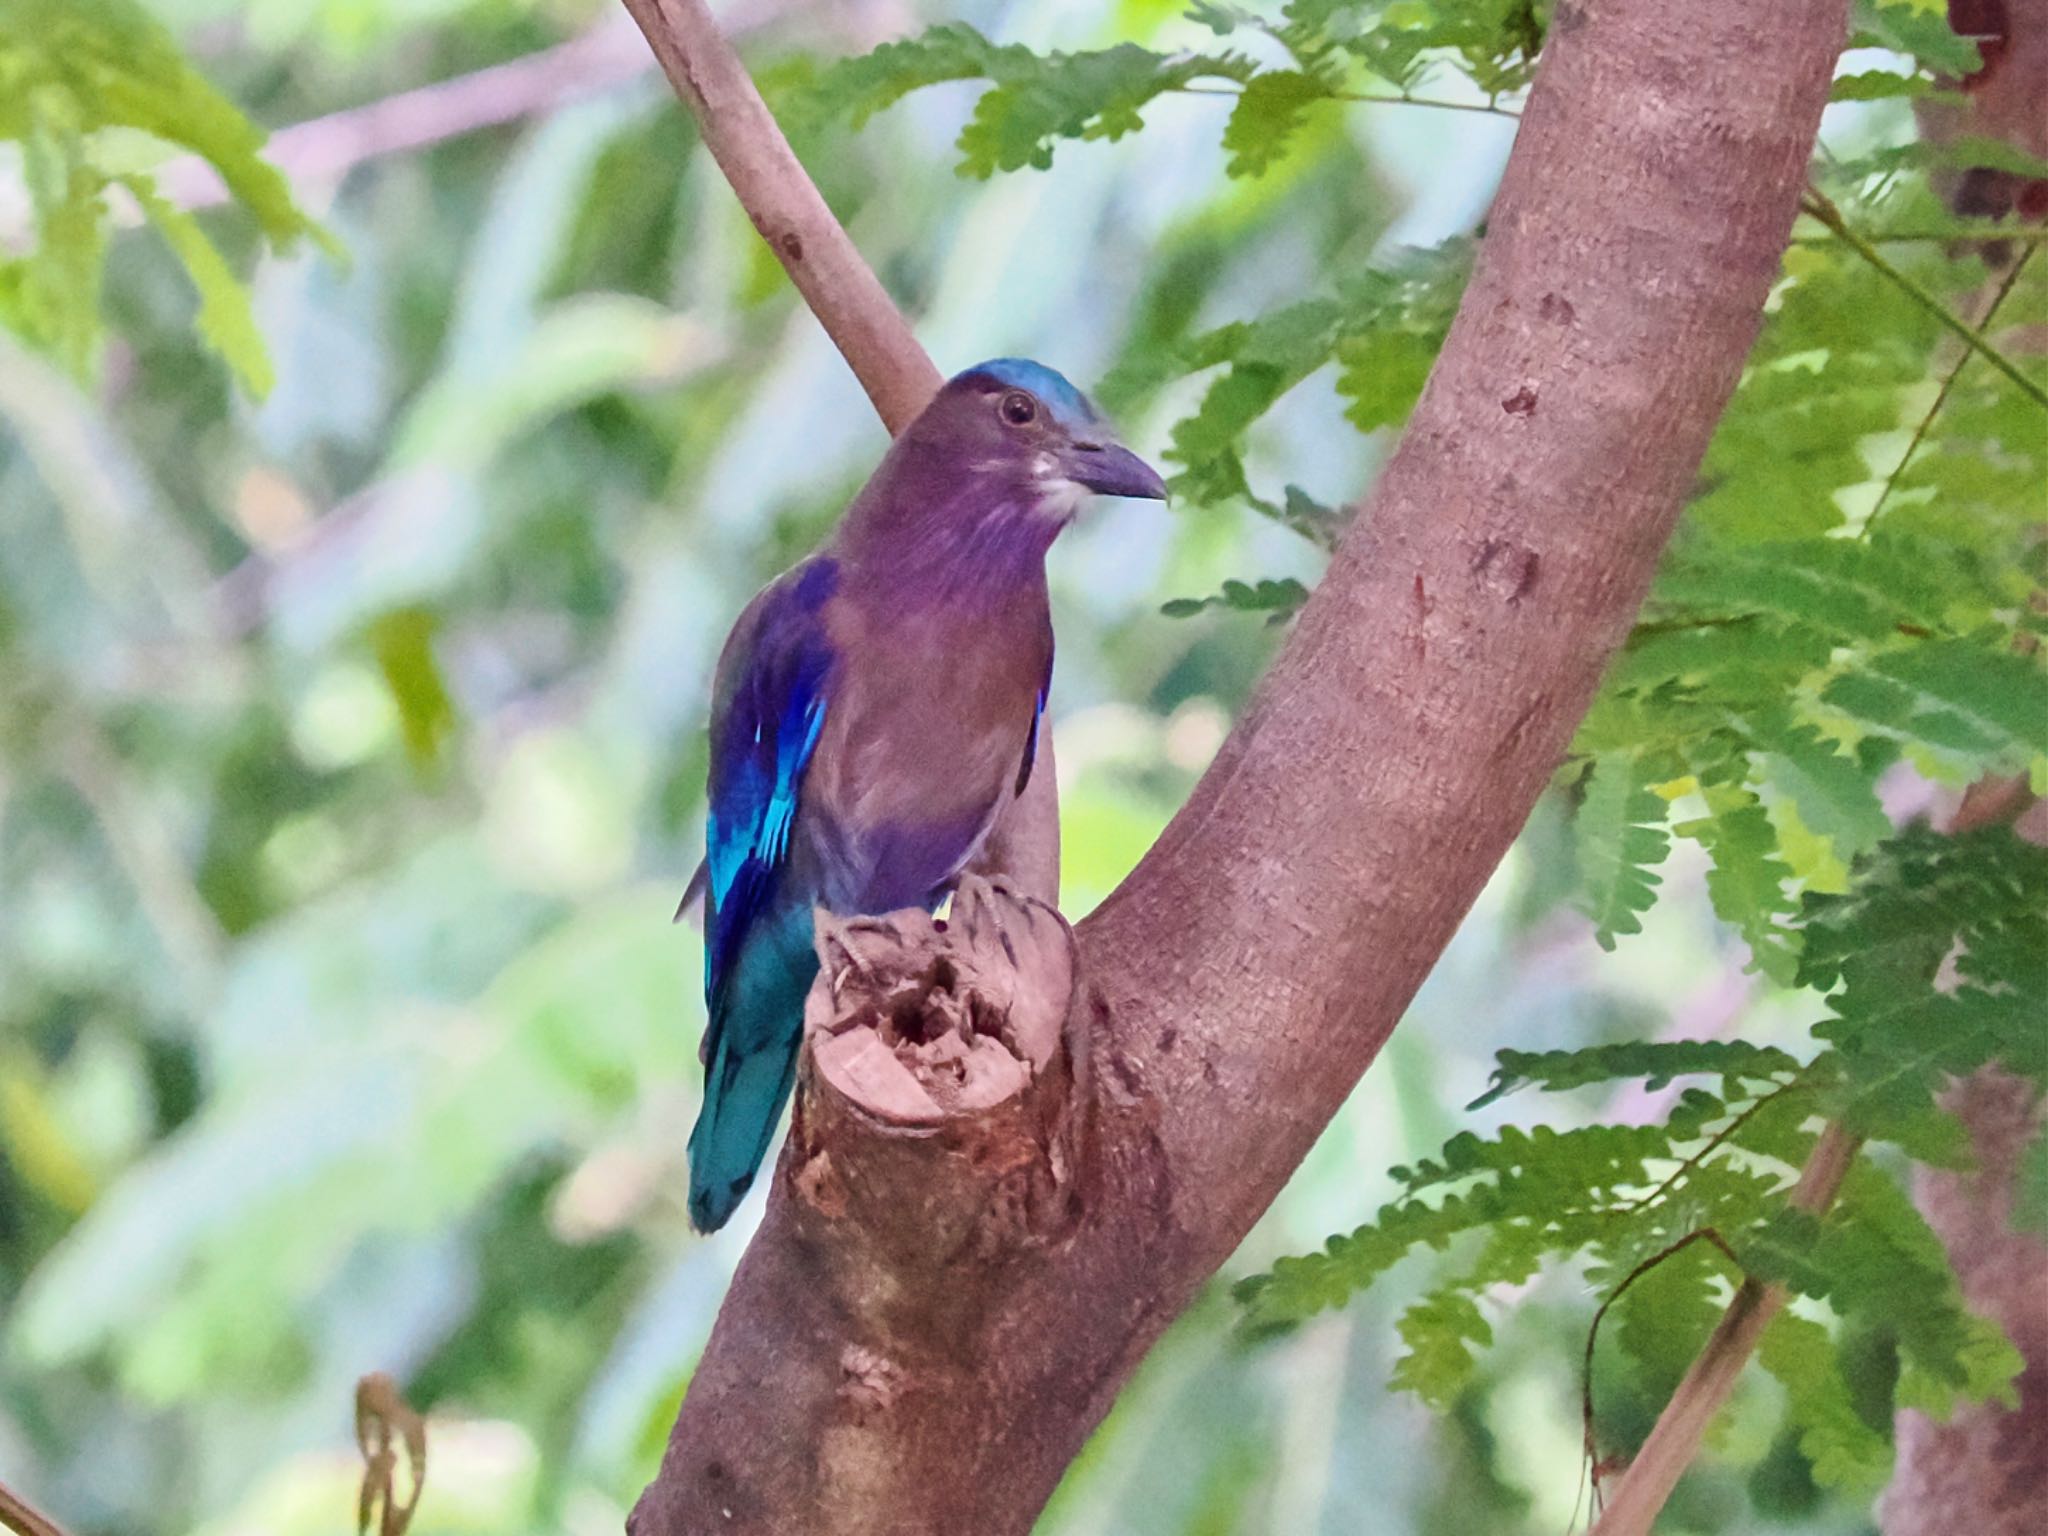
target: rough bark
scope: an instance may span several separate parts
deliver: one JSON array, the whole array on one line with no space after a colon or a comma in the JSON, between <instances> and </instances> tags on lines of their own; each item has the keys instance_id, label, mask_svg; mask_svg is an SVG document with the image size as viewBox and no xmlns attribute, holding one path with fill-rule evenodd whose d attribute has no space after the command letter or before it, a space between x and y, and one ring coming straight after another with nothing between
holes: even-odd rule
<instances>
[{"instance_id":1,"label":"rough bark","mask_svg":"<svg viewBox=\"0 0 2048 1536\"><path fill-rule=\"evenodd\" d=\"M2048 1241L2014 1226L2020 1154L2044 1129L2044 1104L2032 1084L1992 1067L1954 1085L1943 1100L1970 1135L1975 1167L1967 1171L1919 1169L1914 1182L1915 1201L1943 1242L1970 1307L2000 1323L2023 1357L2016 1408L1990 1402L1963 1408L1947 1424L1908 1409L1895 1416L1896 1465L1879 1510L1883 1536L1927 1536L1954 1529L1990 1536L2032 1536L2048 1527ZM2003 141L2038 158L2048 153L2048 116L2039 97L2048 65L2048 0L1950 0L1951 24L1978 39L1983 68L1959 84L1962 99L1915 104L1923 138L1939 144L1969 134ZM1982 169L1936 181L1946 201L1958 214L2039 221L2048 216L2048 183ZM1970 787L1949 826L1954 832L2010 819L2020 837L2048 846L2048 802L2034 798L2024 778L1988 779ZM1986 326L2005 287L1998 269L2027 258L2023 250L1993 246L1983 254L1994 270L1974 306Z\"/></svg>"},{"instance_id":2,"label":"rough bark","mask_svg":"<svg viewBox=\"0 0 2048 1536\"><path fill-rule=\"evenodd\" d=\"M1023 1533L1141 1355L1264 1209L1375 1054L1533 804L1635 611L1753 337L1789 226L1846 16L1841 0L1793 6L1738 0L1700 8L1611 0L1560 8L1471 286L1410 429L1275 666L1194 796L1132 878L1079 928L1062 1050L1019 1080L1009 1124L1036 1127L1029 1155L979 1156L948 1124L890 1134L886 1180L856 1207L910 1211L932 1242L877 1241L815 1168L820 1157L849 1177L877 1141L827 1102L864 1093L807 1055L796 1128L653 1483L629 1522L637 1536L698 1532ZM907 1002L952 989L922 948L880 990ZM830 934L812 1029L842 1017ZM916 1076L867 1006L853 1021Z\"/></svg>"},{"instance_id":3,"label":"rough bark","mask_svg":"<svg viewBox=\"0 0 2048 1536\"><path fill-rule=\"evenodd\" d=\"M1923 1169L1915 1179L1915 1198L1950 1254L1969 1306L2003 1325L2027 1364L2017 1382L2018 1408L1989 1403L1964 1408L1946 1425L1910 1409L1896 1417L1897 1465L1880 1509L1884 1536L1923 1536L1966 1530L1973 1536L2035 1536L2048 1527L2048 1246L2037 1235L2013 1229L2019 1155L2042 1128L2042 1103L2032 1084L1991 1068L1957 1085L1944 1100L1969 1129L1976 1167L1968 1172Z\"/></svg>"},{"instance_id":4,"label":"rough bark","mask_svg":"<svg viewBox=\"0 0 2048 1536\"><path fill-rule=\"evenodd\" d=\"M1894 1475L1879 1508L1884 1536L1928 1536L1953 1529L1989 1536L2032 1536L2048 1527L2048 1243L2035 1231L2014 1228L2021 1154L2044 1129L2044 1102L2031 1083L1991 1067L1953 1086L1943 1100L1969 1132L1975 1167L1965 1171L1921 1169L1914 1180L1915 1201L1942 1240L1970 1307L2000 1323L2023 1357L2016 1408L1993 1402L1968 1406L1945 1424L1911 1409L1895 1418L1897 1457ZM2048 802L2033 798L2023 779L1982 781L1966 795L1950 830L2010 819L2021 837L2048 846Z\"/></svg>"}]
</instances>

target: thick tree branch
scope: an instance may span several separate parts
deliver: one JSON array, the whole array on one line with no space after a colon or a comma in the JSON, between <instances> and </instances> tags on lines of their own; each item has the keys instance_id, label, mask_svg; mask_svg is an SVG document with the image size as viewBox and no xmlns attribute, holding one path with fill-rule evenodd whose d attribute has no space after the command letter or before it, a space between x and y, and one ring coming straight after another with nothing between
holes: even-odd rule
<instances>
[{"instance_id":1,"label":"thick tree branch","mask_svg":"<svg viewBox=\"0 0 2048 1536\"><path fill-rule=\"evenodd\" d=\"M1957 1083L1943 1099L1969 1131L1975 1167L1965 1171L1921 1169L1915 1180L1916 1200L1946 1247L1970 1308L1999 1322L2026 1362L2017 1382L2018 1405L1969 1404L1944 1423L1918 1410L1901 1410L1896 1419L1897 1462L1893 1479L1880 1504L1881 1527L1887 1536L1917 1536L1940 1530L1968 1531L1973 1536L2038 1536L2048 1504L2048 1274L2048 1242L2016 1225L2022 1155L2044 1126L2043 1102L2033 1082L1992 1068Z\"/></svg>"},{"instance_id":2,"label":"thick tree branch","mask_svg":"<svg viewBox=\"0 0 2048 1536\"><path fill-rule=\"evenodd\" d=\"M1263 1210L1375 1054L1538 796L1636 609L1751 342L1788 233L1846 17L1842 0L1671 8L1646 0L1561 5L1466 299L1407 434L1264 685L1191 800L1132 878L1076 931L1076 970L1061 1054L1019 1081L1015 1121L1040 1127L1019 1197L999 1219L969 1207L948 1122L891 1143L888 1189L953 1260L941 1273L869 1238L816 1168L821 1156L847 1174L873 1143L828 1141L819 1128L835 1079L808 1057L791 1144L677 1421L662 1468L629 1522L637 1536L730 1532L1022 1533L1146 1349ZM924 997L944 978L925 960L879 966L882 996ZM629 0L639 14L702 20L683 0Z\"/></svg>"}]
</instances>

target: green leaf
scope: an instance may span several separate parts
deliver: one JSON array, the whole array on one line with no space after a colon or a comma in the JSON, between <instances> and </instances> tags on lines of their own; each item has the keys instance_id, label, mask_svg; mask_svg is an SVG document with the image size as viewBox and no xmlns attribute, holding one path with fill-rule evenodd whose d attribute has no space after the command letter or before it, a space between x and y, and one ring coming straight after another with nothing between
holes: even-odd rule
<instances>
[{"instance_id":1,"label":"green leaf","mask_svg":"<svg viewBox=\"0 0 2048 1536\"><path fill-rule=\"evenodd\" d=\"M1861 864L1847 896L1808 895L1804 907L1805 947L1798 978L1805 985L1837 989L1814 1033L1838 1047L1843 1071L1829 1111L1858 1133L1881 1140L1926 1134L1940 1084L1995 1060L2022 1074L2048 1079L2048 1035L2038 1024L2048 1013L2048 852L2024 843L2004 827L1949 837L1921 829L1898 836ZM1939 966L1954 956L1954 977L1937 985Z\"/></svg>"},{"instance_id":2,"label":"green leaf","mask_svg":"<svg viewBox=\"0 0 2048 1536\"><path fill-rule=\"evenodd\" d=\"M1420 1244L1440 1249L1462 1234L1490 1228L1491 1263L1502 1264L1513 1254L1524 1270L1545 1252L1572 1252L1599 1234L1596 1224L1568 1222L1566 1217L1602 1206L1613 1192L1646 1184L1649 1161L1668 1154L1674 1132L1667 1126L1590 1126L1560 1132L1541 1125L1528 1132L1508 1126L1492 1141L1464 1132L1446 1144L1440 1158L1392 1171L1407 1196L1382 1208L1374 1221L1330 1240L1323 1252L1279 1260L1270 1273L1242 1281L1236 1289L1252 1331L1267 1331L1296 1323L1323 1309L1338 1306ZM1700 1100L1691 1100L1679 1124L1696 1121L1708 1110ZM1463 1185L1430 1203L1417 1196L1450 1185Z\"/></svg>"},{"instance_id":3,"label":"green leaf","mask_svg":"<svg viewBox=\"0 0 2048 1536\"><path fill-rule=\"evenodd\" d=\"M1582 884L1581 905L1595 925L1595 940L1611 952L1617 936L1641 932L1640 914L1652 907L1660 878L1652 871L1669 853L1670 839L1664 828L1669 806L1650 786L1672 778L1669 765L1642 755L1611 753L1595 757L1574 824L1576 849Z\"/></svg>"},{"instance_id":4,"label":"green leaf","mask_svg":"<svg viewBox=\"0 0 2048 1536\"><path fill-rule=\"evenodd\" d=\"M1707 876L1708 893L1716 914L1739 930L1750 945L1753 966L1776 981L1790 983L1797 965L1797 939L1786 921L1796 909L1788 888L1793 874L1778 855L1776 833L1758 797L1746 787L1726 783L1704 789L1710 815L1675 825L1673 831L1702 845L1713 862Z\"/></svg>"},{"instance_id":5,"label":"green leaf","mask_svg":"<svg viewBox=\"0 0 2048 1536\"><path fill-rule=\"evenodd\" d=\"M1810 1463L1814 1479L1823 1486L1854 1493L1871 1493L1883 1484L1891 1468L1891 1445L1858 1413L1827 1328L1813 1320L1782 1310L1767 1328L1758 1348L1758 1360L1786 1389L1788 1420L1798 1432L1800 1448Z\"/></svg>"},{"instance_id":6,"label":"green leaf","mask_svg":"<svg viewBox=\"0 0 2048 1536\"><path fill-rule=\"evenodd\" d=\"M1019 44L997 45L965 23L935 27L917 38L884 44L864 57L841 62L823 74L807 96L803 109L820 118L846 116L857 126L914 90L945 82L978 79L989 81L959 139L962 173L979 177L1026 168L1048 169L1057 140L1115 139L1142 126L1141 109L1162 94L1183 90L1200 79L1249 83L1257 68L1242 55L1189 53L1165 55L1128 43L1093 51L1039 55Z\"/></svg>"},{"instance_id":7,"label":"green leaf","mask_svg":"<svg viewBox=\"0 0 2048 1536\"><path fill-rule=\"evenodd\" d=\"M91 367L99 338L98 288L106 247L103 193L117 179L135 193L200 290L200 325L207 340L259 394L268 373L240 287L191 217L169 206L140 173L109 171L108 134L139 132L207 159L274 249L285 249L305 234L322 234L294 203L283 177L259 157L264 134L185 62L167 31L134 0L5 0L0 5L0 137L21 143L37 241L27 254L0 258L0 320L82 377Z\"/></svg>"},{"instance_id":8,"label":"green leaf","mask_svg":"<svg viewBox=\"0 0 2048 1536\"><path fill-rule=\"evenodd\" d=\"M1716 1075L1724 1078L1724 1094L1734 1098L1743 1083L1776 1084L1799 1073L1802 1063L1785 1051L1740 1040L1689 1040L1681 1041L1632 1041L1534 1053L1503 1049L1496 1053L1496 1067L1487 1092L1466 1106L1468 1111L1486 1107L1507 1094L1529 1085L1553 1093L1620 1079L1642 1078L1646 1091L1657 1091L1683 1075Z\"/></svg>"},{"instance_id":9,"label":"green leaf","mask_svg":"<svg viewBox=\"0 0 2048 1536\"><path fill-rule=\"evenodd\" d=\"M1769 784L1792 799L1806 828L1829 841L1836 858L1848 864L1873 850L1893 830L1877 794L1876 779L1881 767L1840 749L1813 727L1795 722L1784 711L1770 710L1749 717L1752 739L1765 751L1760 761Z\"/></svg>"},{"instance_id":10,"label":"green leaf","mask_svg":"<svg viewBox=\"0 0 2048 1536\"><path fill-rule=\"evenodd\" d=\"M1234 177L1261 175L1285 154L1290 138L1300 126L1310 106L1331 100L1331 87L1319 76L1304 71L1281 70L1261 72L1249 78L1232 110L1223 134L1223 148L1230 154L1226 173Z\"/></svg>"},{"instance_id":11,"label":"green leaf","mask_svg":"<svg viewBox=\"0 0 2048 1536\"><path fill-rule=\"evenodd\" d=\"M1903 1367L1899 1390L1903 1407L1910 1392L1923 1399L1953 1394L1977 1399L2009 1392L2009 1375L2019 1362L1999 1333L1968 1312L1940 1243L1895 1181L1865 1161L1858 1161L1835 1204L1823 1218L1787 1207L1734 1242L1743 1265L1754 1277L1829 1303L1840 1316L1889 1328L1897 1338Z\"/></svg>"},{"instance_id":12,"label":"green leaf","mask_svg":"<svg viewBox=\"0 0 2048 1536\"><path fill-rule=\"evenodd\" d=\"M1921 1411L1938 1421L1948 1421L1964 1403L1995 1402L2010 1413L2022 1406L2016 1383L2028 1363L2002 1329L1989 1319L1971 1315L1964 1318L1964 1332L1953 1356L1958 1372L1952 1376L1909 1363L1901 1372L1896 1395L1899 1408Z\"/></svg>"},{"instance_id":13,"label":"green leaf","mask_svg":"<svg viewBox=\"0 0 2048 1536\"><path fill-rule=\"evenodd\" d=\"M1250 430L1285 393L1334 360L1341 362L1337 389L1356 402L1349 416L1365 428L1397 421L1411 409L1454 313L1471 262L1470 242L1457 240L1429 250L1404 250L1380 265L1345 279L1337 297L1307 299L1248 321L1235 322L1191 338L1178 349L1177 364L1182 373L1228 364L1227 371L1211 384L1195 414L1175 425L1169 457L1186 467L1173 481L1176 492L1199 504L1251 496L1243 470L1244 441Z\"/></svg>"},{"instance_id":14,"label":"green leaf","mask_svg":"<svg viewBox=\"0 0 2048 1536\"><path fill-rule=\"evenodd\" d=\"M1643 1270L1615 1305L1616 1337L1624 1354L1634 1363L1645 1390L1655 1398L1669 1397L1726 1309L1724 1274L1732 1266L1707 1242L1695 1242Z\"/></svg>"},{"instance_id":15,"label":"green leaf","mask_svg":"<svg viewBox=\"0 0 2048 1536\"><path fill-rule=\"evenodd\" d=\"M1434 1292L1405 1310L1396 1326L1407 1349L1393 1369L1391 1383L1395 1388L1415 1393L1423 1402L1441 1411L1449 1409L1470 1379L1475 1363L1474 1346L1491 1345L1494 1334L1473 1299L1460 1290L1448 1288Z\"/></svg>"},{"instance_id":16,"label":"green leaf","mask_svg":"<svg viewBox=\"0 0 2048 1536\"><path fill-rule=\"evenodd\" d=\"M801 106L820 118L847 117L855 129L908 94L936 84L989 77L1003 51L972 27L956 23L933 27L916 38L884 42L866 55L837 61L812 84Z\"/></svg>"},{"instance_id":17,"label":"green leaf","mask_svg":"<svg viewBox=\"0 0 2048 1536\"><path fill-rule=\"evenodd\" d=\"M268 395L275 378L247 288L237 279L193 217L161 197L146 179L132 176L121 178L185 268L199 296L198 331L209 346L231 366L248 394L259 400Z\"/></svg>"},{"instance_id":18,"label":"green leaf","mask_svg":"<svg viewBox=\"0 0 2048 1536\"><path fill-rule=\"evenodd\" d=\"M432 644L437 622L431 611L413 607L387 612L372 625L371 637L377 660L398 709L408 752L419 769L436 767L458 722L456 707L442 677Z\"/></svg>"},{"instance_id":19,"label":"green leaf","mask_svg":"<svg viewBox=\"0 0 2048 1536\"><path fill-rule=\"evenodd\" d=\"M1974 73L1982 63L1975 43L1958 36L1949 25L1944 7L1922 5L1913 0L1869 0L1856 6L1857 35L1852 40L1851 47L1880 47L1910 56L1937 73L1960 77Z\"/></svg>"},{"instance_id":20,"label":"green leaf","mask_svg":"<svg viewBox=\"0 0 2048 1536\"><path fill-rule=\"evenodd\" d=\"M1212 607L1268 615L1270 623L1280 623L1292 617L1307 599L1308 590L1301 582L1290 579L1264 580L1249 585L1235 580L1226 581L1218 594L1200 599L1174 599L1162 605L1161 613L1169 617L1190 617Z\"/></svg>"},{"instance_id":21,"label":"green leaf","mask_svg":"<svg viewBox=\"0 0 2048 1536\"><path fill-rule=\"evenodd\" d=\"M1922 97L1934 94L1935 86L1924 77L1885 70L1871 70L1836 77L1831 87L1830 100L1834 102L1879 100Z\"/></svg>"},{"instance_id":22,"label":"green leaf","mask_svg":"<svg viewBox=\"0 0 2048 1536\"><path fill-rule=\"evenodd\" d=\"M1841 643L1856 641L1894 642L1904 630L1930 631L1944 626L1950 606L1967 590L1966 580L1946 553L1914 540L1890 539L1865 544L1835 537L1753 544L1697 544L1668 560L1660 571L1652 601L1652 612L1676 611L1689 616L1727 617L1762 614L1824 632ZM1970 610L1973 620L1989 610L1981 598Z\"/></svg>"},{"instance_id":23,"label":"green leaf","mask_svg":"<svg viewBox=\"0 0 2048 1536\"><path fill-rule=\"evenodd\" d=\"M2048 678L2036 660L2015 654L1997 641L1937 640L1872 656L1867 670L1840 675L1824 689L1823 702L1875 729L1907 742L1922 742L1967 760L1973 777L1992 771L2019 771L2048 749Z\"/></svg>"},{"instance_id":24,"label":"green leaf","mask_svg":"<svg viewBox=\"0 0 2048 1536\"><path fill-rule=\"evenodd\" d=\"M1341 365L1338 381L1338 392L1351 402L1345 417L1363 433L1402 424L1417 404L1443 342L1442 334L1387 328L1345 337L1336 351Z\"/></svg>"}]
</instances>

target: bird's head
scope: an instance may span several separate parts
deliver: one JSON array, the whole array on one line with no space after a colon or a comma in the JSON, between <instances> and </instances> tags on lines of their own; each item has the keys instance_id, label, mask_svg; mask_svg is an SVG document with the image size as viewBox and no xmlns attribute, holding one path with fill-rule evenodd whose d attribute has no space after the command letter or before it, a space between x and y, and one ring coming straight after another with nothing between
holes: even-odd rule
<instances>
[{"instance_id":1,"label":"bird's head","mask_svg":"<svg viewBox=\"0 0 2048 1536\"><path fill-rule=\"evenodd\" d=\"M1158 473L1120 442L1089 400L1056 370L1026 359L1002 358L978 364L950 379L906 434L944 453L980 477L993 477L1027 497L1035 509L1063 523L1074 514L1087 493L1164 500L1166 489Z\"/></svg>"}]
</instances>

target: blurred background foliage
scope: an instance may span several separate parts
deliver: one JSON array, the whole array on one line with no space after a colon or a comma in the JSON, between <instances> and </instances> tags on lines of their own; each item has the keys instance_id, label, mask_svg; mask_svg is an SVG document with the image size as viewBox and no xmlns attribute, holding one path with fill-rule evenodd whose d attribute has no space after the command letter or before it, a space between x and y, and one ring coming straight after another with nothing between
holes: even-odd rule
<instances>
[{"instance_id":1,"label":"blurred background foliage","mask_svg":"<svg viewBox=\"0 0 2048 1536\"><path fill-rule=\"evenodd\" d=\"M699 849L706 679L723 631L754 586L816 541L882 449L881 429L710 166L627 22L599 0L0 0L0 433L0 1473L85 1533L309 1536L353 1517L352 1383L388 1369L432 1418L432 1471L418 1532L614 1532L647 1477L759 1203L710 1241L687 1231L681 1156L696 1097L697 935L668 916ZM1024 351L1097 386L1139 448L1174 459L1177 504L1101 506L1054 553L1066 911L1081 915L1129 871L1208 761L1278 636L1241 608L1284 619L1421 387L1513 134L1515 8L1441 71L1384 39L1422 21L1371 5L1374 77L1455 98L1470 111L1348 102L1339 6L1298 4L1292 33L1156 0L931 8L734 0L723 11L831 199L945 368ZM1221 1284L1173 1329L1076 1466L1041 1526L1055 1536L1345 1531L1553 1533L1584 1509L1577 1372L1592 1292L1569 1268L1491 1290L1516 1319L1431 1411L1387 1389L1402 1311L1432 1280L1410 1260L1350 1307L1253 1341ZM1398 1189L1382 1172L1506 1112L1473 1110L1496 1048L1728 1036L1797 1045L1813 1009L1763 974L1707 871L1711 837L1671 851L1657 906L1611 892L1595 911L1612 956L1596 947L1567 783L1542 806L1372 1073L1245 1247L1232 1278L1352 1225ZM1897 366L1860 393L1732 422L1702 506L1736 526L1790 505L1786 473L1823 504L1897 454L1929 396L1934 322L1831 247L1792 256L1843 280L1825 326L1874 328ZM1754 1379L1673 1507L1669 1529L1867 1530L1868 1487L1824 1488L1776 1385ZM836 70L828 61L955 19L1036 49L1246 49L1150 98L1162 65L1108 53L1078 105L1024 56L959 35ZM1625 1370L1603 1364L1602 1443L1639 1440L1690 1351L1653 1340ZM1904 89L1851 87L1826 133L1842 155L1888 154L1914 136ZM1674 1092L1630 1082L1544 1108L1555 1125L1659 1120ZM1871 1435L1888 1437L1895 1350L1845 1335L1846 1378ZM1812 833L1784 891L1838 889L1853 847ZM78 17L127 40L90 71L52 62ZM1827 346L1794 305L1772 324L1785 369ZM291 188L264 169L229 100L267 128ZM1891 44L1940 46L1939 19L1907 6ZM1956 294L1983 275L1966 260L1938 276ZM1623 792L1613 838L1646 821Z\"/></svg>"}]
</instances>

